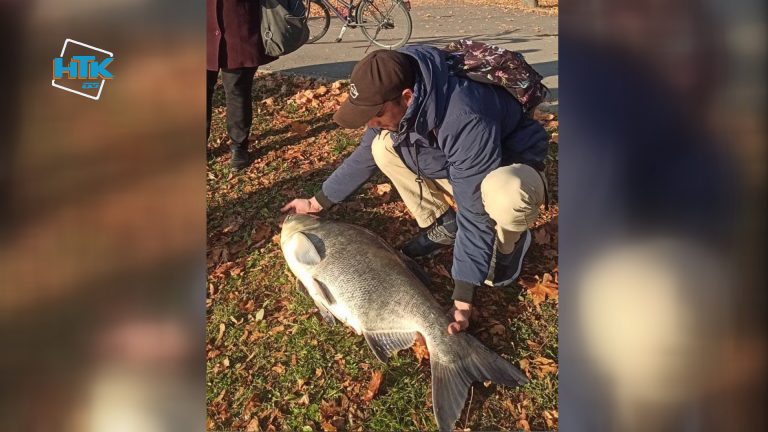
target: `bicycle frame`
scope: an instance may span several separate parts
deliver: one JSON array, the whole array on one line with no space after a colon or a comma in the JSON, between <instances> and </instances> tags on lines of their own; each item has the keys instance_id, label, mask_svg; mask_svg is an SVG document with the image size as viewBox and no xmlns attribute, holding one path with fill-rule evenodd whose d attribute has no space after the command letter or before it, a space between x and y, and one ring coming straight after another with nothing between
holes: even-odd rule
<instances>
[{"instance_id":1,"label":"bicycle frame","mask_svg":"<svg viewBox=\"0 0 768 432\"><path fill-rule=\"evenodd\" d=\"M348 2L344 0L336 0L345 7L348 14L346 19L339 10L328 0L309 0L321 3L340 20L345 23L345 25L351 28L361 28L359 27L374 29L380 27L379 23L374 23L366 24L357 22L356 17L352 17L352 12L361 6L362 3L372 3L367 0L362 0L356 4L355 4L354 0ZM382 13L383 16L388 16L394 8L396 4L401 1L393 0L391 8L386 13ZM408 5L408 9L410 9L410 2L403 2Z\"/></svg>"},{"instance_id":2,"label":"bicycle frame","mask_svg":"<svg viewBox=\"0 0 768 432\"><path fill-rule=\"evenodd\" d=\"M309 0L319 3L321 3L340 20L344 22L351 27L356 27L356 22L350 21L342 15L335 5L331 4L329 0ZM347 9L348 17L351 18L351 12L365 0L361 0L357 5L354 4L354 0L348 2L344 0L336 0L340 3Z\"/></svg>"}]
</instances>

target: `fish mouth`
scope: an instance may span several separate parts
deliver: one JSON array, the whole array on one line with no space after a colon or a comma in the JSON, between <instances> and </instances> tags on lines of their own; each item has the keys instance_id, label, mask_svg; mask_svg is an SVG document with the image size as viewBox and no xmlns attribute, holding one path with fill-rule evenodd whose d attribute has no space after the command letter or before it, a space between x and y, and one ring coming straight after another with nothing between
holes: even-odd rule
<instances>
[{"instance_id":1,"label":"fish mouth","mask_svg":"<svg viewBox=\"0 0 768 432\"><path fill-rule=\"evenodd\" d=\"M283 221L280 239L281 246L294 234L314 228L321 224L321 220L319 217L307 214L290 214Z\"/></svg>"}]
</instances>

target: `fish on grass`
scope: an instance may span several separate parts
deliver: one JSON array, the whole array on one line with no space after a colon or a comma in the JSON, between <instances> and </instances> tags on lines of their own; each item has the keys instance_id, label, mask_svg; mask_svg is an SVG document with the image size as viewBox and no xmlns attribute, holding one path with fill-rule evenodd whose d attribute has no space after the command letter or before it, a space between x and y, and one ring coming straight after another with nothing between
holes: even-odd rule
<instances>
[{"instance_id":1,"label":"fish on grass","mask_svg":"<svg viewBox=\"0 0 768 432\"><path fill-rule=\"evenodd\" d=\"M525 375L515 367L465 332L454 335L447 334L449 318L427 289L423 281L401 255L373 233L358 226L325 220L307 215L290 215L284 221L280 238L281 248L290 268L307 290L325 320L333 323L337 319L353 328L356 333L364 336L375 356L384 363L397 351L411 347L418 333L424 337L430 355L433 406L435 418L440 431L451 431L460 416L472 382L488 380L508 386L522 385L528 381Z\"/></svg>"}]
</instances>

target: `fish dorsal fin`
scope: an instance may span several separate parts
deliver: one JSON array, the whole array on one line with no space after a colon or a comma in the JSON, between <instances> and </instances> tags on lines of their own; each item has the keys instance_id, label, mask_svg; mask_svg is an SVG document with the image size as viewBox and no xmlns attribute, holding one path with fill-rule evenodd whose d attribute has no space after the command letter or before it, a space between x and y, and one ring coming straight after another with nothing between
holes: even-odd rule
<instances>
[{"instance_id":1,"label":"fish dorsal fin","mask_svg":"<svg viewBox=\"0 0 768 432\"><path fill-rule=\"evenodd\" d=\"M334 316L327 306L335 303L335 299L331 296L330 298L330 293L324 285L315 279L312 279L313 286L309 287L305 286L301 281L297 281L297 284L308 292L310 296L313 300L321 315L326 322L331 325L335 325L336 322Z\"/></svg>"},{"instance_id":2,"label":"fish dorsal fin","mask_svg":"<svg viewBox=\"0 0 768 432\"><path fill-rule=\"evenodd\" d=\"M413 343L417 334L415 331L363 331L365 338L374 354L380 361L385 362L396 352L410 347Z\"/></svg>"},{"instance_id":3,"label":"fish dorsal fin","mask_svg":"<svg viewBox=\"0 0 768 432\"><path fill-rule=\"evenodd\" d=\"M303 265L314 266L320 263L322 259L317 249L310 239L303 233L300 232L293 235L292 241L294 245L294 251L297 261Z\"/></svg>"}]
</instances>

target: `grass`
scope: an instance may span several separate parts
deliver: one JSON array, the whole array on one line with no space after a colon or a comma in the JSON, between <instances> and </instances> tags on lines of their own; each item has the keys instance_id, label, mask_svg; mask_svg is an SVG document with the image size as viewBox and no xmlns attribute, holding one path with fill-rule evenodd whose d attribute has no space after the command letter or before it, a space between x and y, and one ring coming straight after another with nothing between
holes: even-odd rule
<instances>
[{"instance_id":1,"label":"grass","mask_svg":"<svg viewBox=\"0 0 768 432\"><path fill-rule=\"evenodd\" d=\"M207 373L208 430L269 431L423 431L436 429L431 406L429 361L420 362L411 350L402 351L385 365L374 358L363 339L342 325L330 326L321 319L312 302L287 271L274 236L278 233L279 208L293 198L311 196L339 163L355 149L362 132L348 132L334 127L330 117L345 86L323 93L320 88L332 89L331 83L302 78L259 73L255 84L253 140L250 148L258 158L252 166L238 174L229 169L222 94L219 87L215 96L212 132L208 144L208 232ZM523 283L510 291L483 289L478 294L478 316L469 331L492 349L514 363L541 358L557 360L557 302L549 299L536 306ZM477 383L456 427L474 430L516 430L528 424L532 430L557 429L547 418L557 411L557 372L541 374L533 367L528 371L532 379L526 386L514 389ZM396 246L418 230L394 190L389 197L380 196L372 186L387 181L378 174L348 203L336 207L328 216L368 227ZM531 248L521 279L530 283L537 275L556 272L556 200L551 211L543 213L536 226L549 230L554 242ZM433 281L433 294L442 305L450 304L450 252L421 262ZM374 371L384 375L373 399L364 398ZM307 89L319 92L308 100L298 97ZM556 169L556 147L548 163Z\"/></svg>"}]
</instances>

